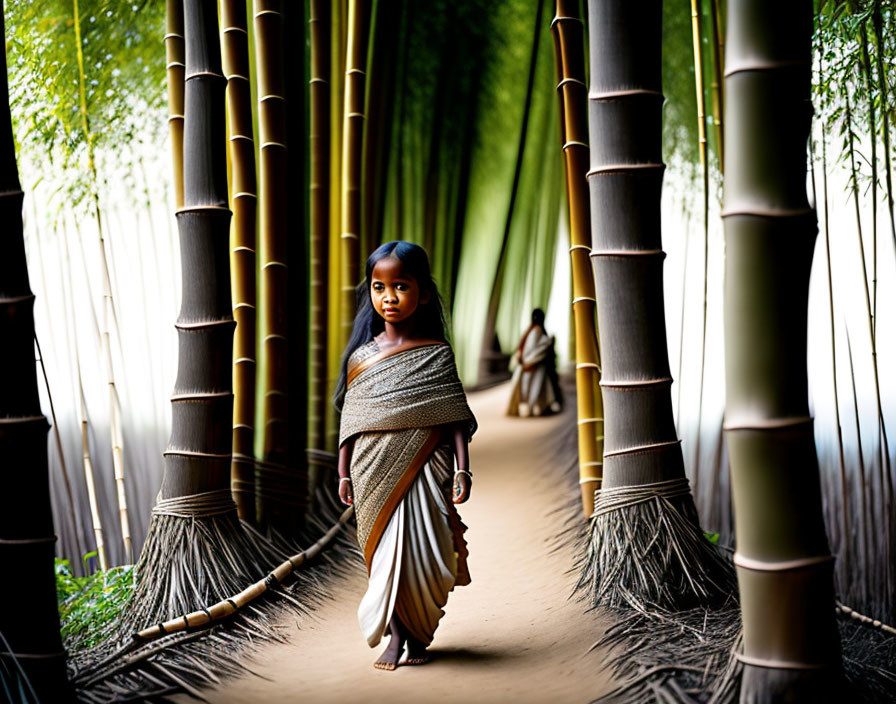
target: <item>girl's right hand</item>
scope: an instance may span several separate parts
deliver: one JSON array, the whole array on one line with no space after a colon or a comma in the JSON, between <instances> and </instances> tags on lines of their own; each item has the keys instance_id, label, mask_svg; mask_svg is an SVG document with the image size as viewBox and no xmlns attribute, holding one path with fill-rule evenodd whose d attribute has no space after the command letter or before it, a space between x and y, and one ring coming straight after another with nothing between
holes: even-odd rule
<instances>
[{"instance_id":1,"label":"girl's right hand","mask_svg":"<svg viewBox=\"0 0 896 704\"><path fill-rule=\"evenodd\" d=\"M353 494L352 483L349 478L345 481L340 480L338 492L339 497L343 504L349 506L353 504Z\"/></svg>"}]
</instances>

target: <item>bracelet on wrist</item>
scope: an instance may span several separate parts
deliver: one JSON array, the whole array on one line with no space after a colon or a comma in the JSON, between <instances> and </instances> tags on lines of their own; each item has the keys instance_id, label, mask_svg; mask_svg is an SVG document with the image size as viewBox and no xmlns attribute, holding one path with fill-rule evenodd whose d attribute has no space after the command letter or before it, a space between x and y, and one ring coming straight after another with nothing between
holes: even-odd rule
<instances>
[{"instance_id":1,"label":"bracelet on wrist","mask_svg":"<svg viewBox=\"0 0 896 704\"><path fill-rule=\"evenodd\" d=\"M351 478L349 477L341 477L339 480L340 483L345 482L343 481L351 482Z\"/></svg>"},{"instance_id":2,"label":"bracelet on wrist","mask_svg":"<svg viewBox=\"0 0 896 704\"><path fill-rule=\"evenodd\" d=\"M455 476L462 473L467 475L471 478L473 477L472 473L467 470L463 469L459 469L454 472Z\"/></svg>"}]
</instances>

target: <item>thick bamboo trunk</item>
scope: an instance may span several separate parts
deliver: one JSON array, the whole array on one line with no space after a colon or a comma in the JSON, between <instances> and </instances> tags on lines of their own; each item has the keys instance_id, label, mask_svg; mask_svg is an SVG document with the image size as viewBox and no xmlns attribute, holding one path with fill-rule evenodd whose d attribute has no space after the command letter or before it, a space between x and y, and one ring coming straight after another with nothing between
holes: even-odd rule
<instances>
[{"instance_id":1,"label":"thick bamboo trunk","mask_svg":"<svg viewBox=\"0 0 896 704\"><path fill-rule=\"evenodd\" d=\"M232 358L234 322L232 314L229 238L231 214L228 206L224 107L226 80L222 72L217 17L217 0L188 0L184 4L186 52L184 158L184 207L176 211L182 258L182 305L176 325L179 347L178 372L172 399L172 431L167 449L161 489L138 565L135 594L121 624L124 634L170 618L243 588L258 576L274 558L268 547L243 531L230 490L233 416Z\"/></svg>"},{"instance_id":2,"label":"thick bamboo trunk","mask_svg":"<svg viewBox=\"0 0 896 704\"><path fill-rule=\"evenodd\" d=\"M310 139L310 231L309 235L310 253L310 328L308 378L309 386L308 460L309 466L309 497L313 497L320 478L330 463L323 463L321 454L326 448L326 420L328 392L327 375L327 356L329 253L329 223L330 79L330 17L328 4L322 0L311 0L309 21L310 37Z\"/></svg>"},{"instance_id":3,"label":"thick bamboo trunk","mask_svg":"<svg viewBox=\"0 0 896 704\"><path fill-rule=\"evenodd\" d=\"M362 182L362 173L365 95L370 14L368 0L349 0L343 112L340 234L341 248L341 337L342 347L347 342L353 324L356 302L356 288L361 278L360 270L362 257L360 249L360 233L363 219L361 186Z\"/></svg>"},{"instance_id":4,"label":"thick bamboo trunk","mask_svg":"<svg viewBox=\"0 0 896 704\"><path fill-rule=\"evenodd\" d=\"M595 322L596 308L595 289L590 260L590 207L587 178L589 159L587 124L587 87L585 82L583 32L578 2L573 0L557 0L552 28L554 41L558 97L561 111L561 134L569 208L570 252L573 287L572 305L576 345L576 379L579 469L583 508L587 517L594 511L594 492L600 488L603 460L603 408L600 390L600 366Z\"/></svg>"},{"instance_id":5,"label":"thick bamboo trunk","mask_svg":"<svg viewBox=\"0 0 896 704\"><path fill-rule=\"evenodd\" d=\"M260 459L256 469L256 518L259 526L292 532L301 518L305 490L295 467L289 464L288 383L288 210L297 206L288 199L300 197L287 190L287 115L283 3L279 0L254 0L255 50L258 81L259 151L259 241L260 289L258 410L259 437L256 442L256 453Z\"/></svg>"},{"instance_id":6,"label":"thick bamboo trunk","mask_svg":"<svg viewBox=\"0 0 896 704\"><path fill-rule=\"evenodd\" d=\"M233 373L234 399L233 438L233 458L231 466L231 488L240 518L253 524L256 518L255 493L255 462L254 447L256 375L256 199L255 144L253 136L252 112L246 7L244 0L222 0L220 11L223 72L227 80L226 99L229 130L229 151L231 162L230 203L233 214L231 228L232 304L235 323Z\"/></svg>"},{"instance_id":7,"label":"thick bamboo trunk","mask_svg":"<svg viewBox=\"0 0 896 704\"><path fill-rule=\"evenodd\" d=\"M0 452L5 468L3 490L0 494L0 565L14 566L18 577L8 572L0 582L0 630L6 642L0 647L0 672L14 673L10 689L26 691L28 685L17 676L20 667L40 701L70 701L57 606L53 560L55 539L51 509L47 449L48 424L40 407L34 353L34 296L30 288L25 252L22 217L23 193L19 183L10 114L7 100L0 112L0 281L0 365L6 377L0 395ZM8 96L5 50L0 63L0 84L3 96ZM5 29L0 12L0 33Z\"/></svg>"},{"instance_id":8,"label":"thick bamboo trunk","mask_svg":"<svg viewBox=\"0 0 896 704\"><path fill-rule=\"evenodd\" d=\"M176 208L183 207L183 144L184 122L184 81L185 59L183 17L183 0L166 0L166 32L164 39L166 54L166 69L169 113L168 122L171 148Z\"/></svg>"},{"instance_id":9,"label":"thick bamboo trunk","mask_svg":"<svg viewBox=\"0 0 896 704\"><path fill-rule=\"evenodd\" d=\"M592 252L601 335L602 387L605 416L604 475L593 516L590 541L579 585L595 604L627 603L637 608L646 600L669 608L725 598L733 588L733 575L700 529L673 420L663 298L660 204L664 165L661 159L661 1L634 3L623 0L589 0L591 80L590 103L591 167L588 174L591 198Z\"/></svg>"},{"instance_id":10,"label":"thick bamboo trunk","mask_svg":"<svg viewBox=\"0 0 896 704\"><path fill-rule=\"evenodd\" d=\"M231 429L233 403L231 365L234 323L230 296L229 227L230 223L225 166L224 101L226 82L221 70L215 0L188 0L185 4L187 67L185 80L184 207L177 211L183 271L181 310L176 324L179 346L178 376L172 398L172 433L166 453L161 498L166 499L229 487L229 479L232 444L231 432L223 432L224 427Z\"/></svg>"},{"instance_id":11,"label":"thick bamboo trunk","mask_svg":"<svg viewBox=\"0 0 896 704\"><path fill-rule=\"evenodd\" d=\"M730 455L737 549L735 556L744 624L741 702L840 701L835 688L840 667L839 644L834 612L833 563L825 533L812 418L809 414L806 355L809 278L817 229L815 212L809 205L806 190L806 147L810 126L812 4L808 1L782 4L766 0L734 0L729 4L725 88L727 103L726 145L727 158L723 216L726 238L725 316L726 392L725 429Z\"/></svg>"}]
</instances>

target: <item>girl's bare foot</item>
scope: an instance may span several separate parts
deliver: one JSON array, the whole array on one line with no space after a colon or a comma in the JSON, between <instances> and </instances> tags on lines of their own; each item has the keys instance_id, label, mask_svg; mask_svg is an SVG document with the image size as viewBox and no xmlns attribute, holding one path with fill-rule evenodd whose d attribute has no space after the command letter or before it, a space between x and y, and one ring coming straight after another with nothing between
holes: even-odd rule
<instances>
[{"instance_id":1,"label":"girl's bare foot","mask_svg":"<svg viewBox=\"0 0 896 704\"><path fill-rule=\"evenodd\" d=\"M427 650L426 645L409 636L407 640L407 658L400 663L403 665L421 665L430 661L431 657Z\"/></svg>"},{"instance_id":2,"label":"girl's bare foot","mask_svg":"<svg viewBox=\"0 0 896 704\"><path fill-rule=\"evenodd\" d=\"M374 668L386 671L391 671L395 670L405 645L406 637L404 629L401 623L396 616L393 616L389 626L390 640L389 644L382 654L373 664Z\"/></svg>"},{"instance_id":3,"label":"girl's bare foot","mask_svg":"<svg viewBox=\"0 0 896 704\"><path fill-rule=\"evenodd\" d=\"M390 643L378 659L374 662L373 667L379 670L391 671L396 669L398 661L404 648L399 645L393 648L393 645L397 643L398 639L394 636L390 639Z\"/></svg>"}]
</instances>

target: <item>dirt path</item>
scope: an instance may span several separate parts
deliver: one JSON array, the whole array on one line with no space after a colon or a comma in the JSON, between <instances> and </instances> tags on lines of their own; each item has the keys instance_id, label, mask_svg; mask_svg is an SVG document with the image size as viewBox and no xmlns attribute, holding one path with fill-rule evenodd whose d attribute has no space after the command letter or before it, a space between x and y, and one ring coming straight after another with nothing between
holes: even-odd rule
<instances>
[{"instance_id":1,"label":"dirt path","mask_svg":"<svg viewBox=\"0 0 896 704\"><path fill-rule=\"evenodd\" d=\"M505 385L469 396L481 428L471 444L471 468L476 477L471 501L459 508L469 529L471 585L452 592L433 645L433 661L422 667L400 667L392 673L373 670L371 664L384 645L369 649L358 627L356 610L367 584L363 567L333 586L336 597L318 608L313 621L291 631L289 644L264 647L253 656L253 668L261 677L244 677L206 695L214 704L301 702L479 703L586 702L609 689L610 677L603 667L600 653L585 653L603 632L596 615L583 613L583 605L568 599L573 584L571 548L551 552L549 542L558 535L561 518L551 512L569 497L569 480L554 481L548 473L562 471L549 462L550 438L568 418L508 419L503 414L509 389Z\"/></svg>"}]
</instances>

